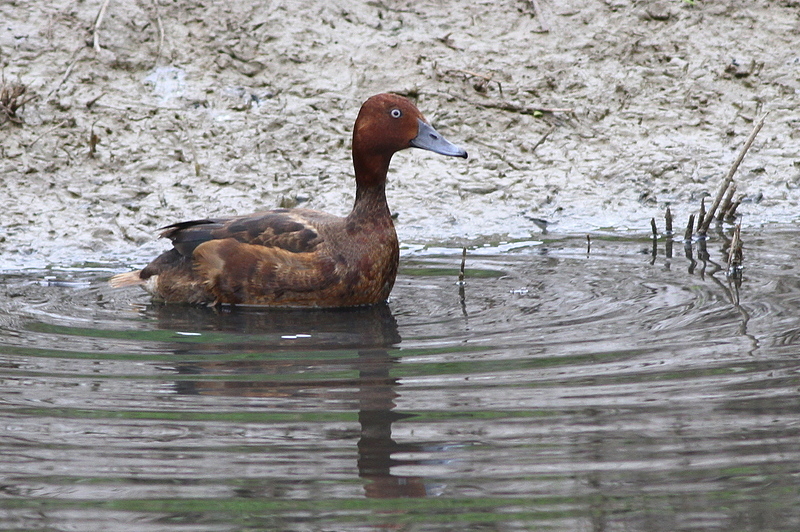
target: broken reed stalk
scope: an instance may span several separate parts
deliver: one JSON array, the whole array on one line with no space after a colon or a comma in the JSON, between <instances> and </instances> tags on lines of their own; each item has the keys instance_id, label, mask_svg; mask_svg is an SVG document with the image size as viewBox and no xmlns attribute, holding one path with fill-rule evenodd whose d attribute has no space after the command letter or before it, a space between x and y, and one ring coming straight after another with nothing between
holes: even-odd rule
<instances>
[{"instance_id":1,"label":"broken reed stalk","mask_svg":"<svg viewBox=\"0 0 800 532\"><path fill-rule=\"evenodd\" d=\"M736 183L731 183L726 193L720 206L719 211L717 218L718 221L723 221L727 212L731 206L733 196L737 188Z\"/></svg>"},{"instance_id":2,"label":"broken reed stalk","mask_svg":"<svg viewBox=\"0 0 800 532\"><path fill-rule=\"evenodd\" d=\"M739 153L736 159L721 184L716 197L710 209L702 221L698 221L698 234L705 235L726 192L733 180L734 175L745 156L764 124L767 114L764 114L756 123L751 133Z\"/></svg>"},{"instance_id":3,"label":"broken reed stalk","mask_svg":"<svg viewBox=\"0 0 800 532\"><path fill-rule=\"evenodd\" d=\"M465 263L466 259L467 251L466 247L462 247L462 257L459 274L458 279L458 284L463 286L464 282L465 274Z\"/></svg>"},{"instance_id":4,"label":"broken reed stalk","mask_svg":"<svg viewBox=\"0 0 800 532\"><path fill-rule=\"evenodd\" d=\"M728 263L728 274L732 273L733 269L738 268L741 266L743 260L742 247L743 247L740 234L741 232L741 222L735 227L729 250Z\"/></svg>"},{"instance_id":5,"label":"broken reed stalk","mask_svg":"<svg viewBox=\"0 0 800 532\"><path fill-rule=\"evenodd\" d=\"M734 218L736 210L740 205L744 198L744 195L739 195L735 201L728 208L725 213L725 219L730 220Z\"/></svg>"},{"instance_id":6,"label":"broken reed stalk","mask_svg":"<svg viewBox=\"0 0 800 532\"><path fill-rule=\"evenodd\" d=\"M669 236L673 234L673 220L671 211L668 205L665 214L665 224L666 226L665 230L665 234Z\"/></svg>"},{"instance_id":7,"label":"broken reed stalk","mask_svg":"<svg viewBox=\"0 0 800 532\"><path fill-rule=\"evenodd\" d=\"M684 242L691 242L692 235L694 226L695 214L690 214L688 222L684 236Z\"/></svg>"},{"instance_id":8,"label":"broken reed stalk","mask_svg":"<svg viewBox=\"0 0 800 532\"><path fill-rule=\"evenodd\" d=\"M701 198L701 204L700 209L697 220L697 235L704 234L705 233L701 233L702 224L705 219L706 215L705 198Z\"/></svg>"}]
</instances>

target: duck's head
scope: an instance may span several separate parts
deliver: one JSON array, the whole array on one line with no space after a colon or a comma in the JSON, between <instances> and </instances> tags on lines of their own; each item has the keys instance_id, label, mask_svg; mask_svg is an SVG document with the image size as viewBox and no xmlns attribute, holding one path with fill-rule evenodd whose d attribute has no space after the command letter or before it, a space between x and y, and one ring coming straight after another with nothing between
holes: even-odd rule
<instances>
[{"instance_id":1,"label":"duck's head","mask_svg":"<svg viewBox=\"0 0 800 532\"><path fill-rule=\"evenodd\" d=\"M355 123L353 135L353 158L356 171L356 178L360 185L377 184L384 181L391 157L395 152L408 148L414 147L431 151L444 155L467 158L467 151L448 141L431 126L414 104L404 97L393 94L379 94L368 99L362 106Z\"/></svg>"}]
</instances>

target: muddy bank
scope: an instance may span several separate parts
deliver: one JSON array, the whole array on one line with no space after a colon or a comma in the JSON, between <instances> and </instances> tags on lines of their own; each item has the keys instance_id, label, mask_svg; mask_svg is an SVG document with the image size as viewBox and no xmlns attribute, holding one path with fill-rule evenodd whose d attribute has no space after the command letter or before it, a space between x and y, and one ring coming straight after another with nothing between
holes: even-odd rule
<instances>
[{"instance_id":1,"label":"muddy bank","mask_svg":"<svg viewBox=\"0 0 800 532\"><path fill-rule=\"evenodd\" d=\"M669 204L679 221L696 209L702 195L713 193L757 117L769 111L768 121L739 171L745 226L797 221L800 196L800 95L800 5L794 1L659 2L618 0L550 2L541 0L539 17L528 0L460 4L441 2L294 2L110 2L94 35L101 2L37 1L0 4L0 58L6 83L21 82L35 98L19 111L20 126L7 119L0 127L1 267L11 268L86 261L140 263L167 244L155 241L156 228L180 220L296 204L346 214L354 197L349 152L351 127L363 99L384 90L410 95L441 133L470 151L468 162L408 151L396 156L387 191L403 243L455 243L499 237L523 238L540 233L531 216L555 221L552 231L589 232L601 229L649 231L649 219Z\"/></svg>"}]
</instances>

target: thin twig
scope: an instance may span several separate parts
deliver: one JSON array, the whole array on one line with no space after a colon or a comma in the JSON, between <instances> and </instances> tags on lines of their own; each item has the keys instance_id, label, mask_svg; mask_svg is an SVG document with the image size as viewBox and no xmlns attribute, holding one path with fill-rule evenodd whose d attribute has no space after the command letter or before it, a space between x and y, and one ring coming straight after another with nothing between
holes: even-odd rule
<instances>
[{"instance_id":1,"label":"thin twig","mask_svg":"<svg viewBox=\"0 0 800 532\"><path fill-rule=\"evenodd\" d=\"M154 7L159 35L159 41L158 48L156 54L156 58L155 63L158 64L161 54L163 48L164 38L164 29L160 15L158 7L159 7L158 0L153 0Z\"/></svg>"},{"instance_id":2,"label":"thin twig","mask_svg":"<svg viewBox=\"0 0 800 532\"><path fill-rule=\"evenodd\" d=\"M471 76L476 77L482 78L488 82L492 81L492 75L487 75L478 73L473 71L461 69L454 69L451 71L467 74Z\"/></svg>"},{"instance_id":3,"label":"thin twig","mask_svg":"<svg viewBox=\"0 0 800 532\"><path fill-rule=\"evenodd\" d=\"M99 95L86 102L85 106L86 106L87 109L91 109L97 101L105 95L106 94L102 91Z\"/></svg>"},{"instance_id":4,"label":"thin twig","mask_svg":"<svg viewBox=\"0 0 800 532\"><path fill-rule=\"evenodd\" d=\"M531 152L533 152L542 144L543 144L550 134L556 129L556 125L551 125L550 127L539 139L531 148Z\"/></svg>"},{"instance_id":5,"label":"thin twig","mask_svg":"<svg viewBox=\"0 0 800 532\"><path fill-rule=\"evenodd\" d=\"M461 69L452 69L447 72L455 72L468 75L468 76L475 77L482 79L487 83L493 82L497 84L499 92L501 97L503 97L503 92L501 83L498 81L493 79L493 74L489 75L481 74L473 71ZM482 90L478 92L483 92Z\"/></svg>"},{"instance_id":6,"label":"thin twig","mask_svg":"<svg viewBox=\"0 0 800 532\"><path fill-rule=\"evenodd\" d=\"M658 234L657 229L655 218L653 217L650 222L653 238L656 239L658 238Z\"/></svg>"},{"instance_id":7,"label":"thin twig","mask_svg":"<svg viewBox=\"0 0 800 532\"><path fill-rule=\"evenodd\" d=\"M69 119L65 119L54 126L50 128L36 137L28 146L28 150L42 138L51 132L59 128L68 122L69 122Z\"/></svg>"},{"instance_id":8,"label":"thin twig","mask_svg":"<svg viewBox=\"0 0 800 532\"><path fill-rule=\"evenodd\" d=\"M467 251L466 247L462 247L462 257L460 271L459 275L459 279L457 283L458 287L459 297L462 313L465 318L469 316L468 315L466 305L465 289L466 283L464 280L465 274L465 264Z\"/></svg>"},{"instance_id":9,"label":"thin twig","mask_svg":"<svg viewBox=\"0 0 800 532\"><path fill-rule=\"evenodd\" d=\"M64 74L58 84L52 89L50 91L44 99L44 101L48 101L51 95L58 91L60 88L66 81L70 75L74 67L80 58L85 48L84 46L79 46L73 53L73 59L68 66Z\"/></svg>"},{"instance_id":10,"label":"thin twig","mask_svg":"<svg viewBox=\"0 0 800 532\"><path fill-rule=\"evenodd\" d=\"M765 122L768 113L760 118L756 123L751 133L739 153L737 157L724 179L721 185L714 202L708 212L698 229L698 234L705 234L713 219L716 211L720 204L725 193L733 179L735 173Z\"/></svg>"},{"instance_id":11,"label":"thin twig","mask_svg":"<svg viewBox=\"0 0 800 532\"><path fill-rule=\"evenodd\" d=\"M539 23L542 32L546 33L549 32L549 28L547 24L543 15L543 12L540 5L538 0L530 0L534 11L535 17Z\"/></svg>"},{"instance_id":12,"label":"thin twig","mask_svg":"<svg viewBox=\"0 0 800 532\"><path fill-rule=\"evenodd\" d=\"M529 107L516 104L509 102L483 102L469 101L474 105L478 106L523 114L535 115L547 113L558 113L556 112L570 113L574 112L574 108L557 108L535 107Z\"/></svg>"},{"instance_id":13,"label":"thin twig","mask_svg":"<svg viewBox=\"0 0 800 532\"><path fill-rule=\"evenodd\" d=\"M93 27L93 46L96 51L100 51L99 36L99 29L104 17L105 13L110 2L110 0L104 0L98 13Z\"/></svg>"}]
</instances>

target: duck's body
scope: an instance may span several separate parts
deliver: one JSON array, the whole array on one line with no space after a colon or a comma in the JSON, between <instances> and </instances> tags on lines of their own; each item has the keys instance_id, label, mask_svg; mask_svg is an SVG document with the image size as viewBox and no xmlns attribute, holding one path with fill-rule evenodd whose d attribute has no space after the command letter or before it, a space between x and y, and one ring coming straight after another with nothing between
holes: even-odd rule
<instances>
[{"instance_id":1,"label":"duck's body","mask_svg":"<svg viewBox=\"0 0 800 532\"><path fill-rule=\"evenodd\" d=\"M241 217L184 222L166 228L162 235L173 240L173 248L161 255L143 270L126 274L136 284L141 284L159 298L169 302L244 304L290 307L309 306L357 306L386 300L393 286L398 264L398 242L389 212L382 214L380 201L361 202L358 211L344 218L308 209L282 209Z\"/></svg>"},{"instance_id":2,"label":"duck's body","mask_svg":"<svg viewBox=\"0 0 800 532\"><path fill-rule=\"evenodd\" d=\"M158 257L142 270L120 274L111 279L112 286L142 285L156 297L165 301L204 304L241 304L286 307L345 307L378 303L387 300L394 283L399 263L399 246L385 195L386 175L391 157L397 151L410 147L418 147L451 156L466 157L466 152L443 139L425 120L413 104L401 96L382 94L370 98L361 108L353 132L353 158L357 183L355 204L349 216L340 217L308 209L281 209L240 217L182 222L166 227L160 236L172 239L173 248Z\"/></svg>"}]
</instances>

